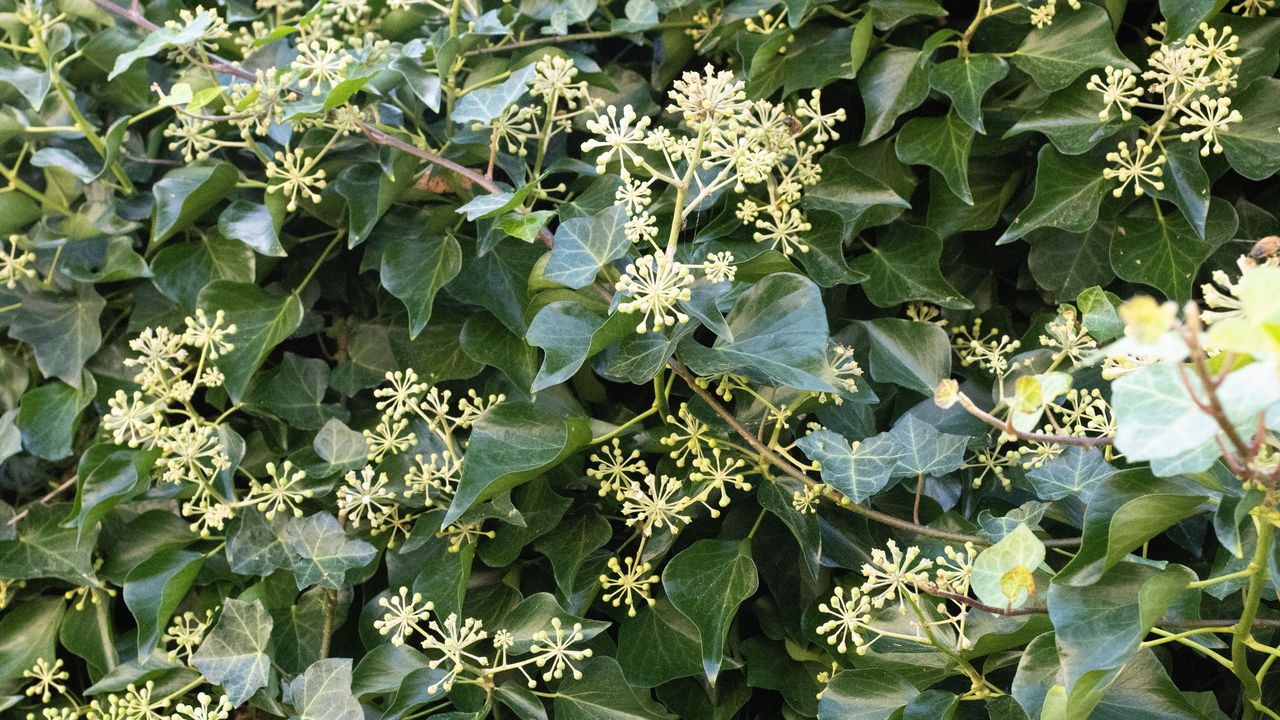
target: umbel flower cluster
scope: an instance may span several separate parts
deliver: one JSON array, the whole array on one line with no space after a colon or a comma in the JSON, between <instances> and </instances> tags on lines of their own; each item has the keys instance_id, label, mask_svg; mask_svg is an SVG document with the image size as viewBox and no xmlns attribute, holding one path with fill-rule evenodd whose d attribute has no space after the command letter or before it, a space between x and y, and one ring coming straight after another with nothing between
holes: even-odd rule
<instances>
[{"instance_id":1,"label":"umbel flower cluster","mask_svg":"<svg viewBox=\"0 0 1280 720\"><path fill-rule=\"evenodd\" d=\"M903 550L891 539L885 549L874 548L870 562L862 565L863 584L847 589L837 586L828 601L819 605L819 612L830 618L817 627L816 631L841 654L852 651L859 655L866 654L877 641L888 639L930 645L942 642L954 650L968 650L972 645L964 633L970 607L957 600L929 603L922 602L921 594L968 598L974 561L978 553L971 543L959 550L947 545L944 554L932 560L921 556L921 549L913 545Z\"/></svg>"},{"instance_id":2,"label":"umbel flower cluster","mask_svg":"<svg viewBox=\"0 0 1280 720\"><path fill-rule=\"evenodd\" d=\"M337 490L339 517L351 528L367 528L375 535L389 533L388 544L393 546L410 532L417 517L430 510L449 508L458 485L466 443L459 431L467 431L486 409L505 400L503 395L480 396L473 391L454 401L451 392L420 381L416 371L410 370L387 372L387 385L374 391L381 417L373 429L364 431L368 463L361 470L348 472ZM483 519L469 523L465 518L440 532L451 537L451 550L457 552L463 545L493 534L482 530ZM394 480L376 466L391 458L412 453L409 469Z\"/></svg>"},{"instance_id":3,"label":"umbel flower cluster","mask_svg":"<svg viewBox=\"0 0 1280 720\"><path fill-rule=\"evenodd\" d=\"M397 593L380 598L379 605L387 611L373 624L379 633L390 638L392 644L398 647L421 636L420 645L432 655L429 665L430 669L445 668L444 676L427 687L427 693L448 692L458 683L482 685L491 684L494 677L505 672L519 672L531 689L538 683L528 670L535 667L543 682L563 678L567 673L575 680L584 677L576 663L592 656L592 649L575 647L586 640L581 623L567 629L559 617L552 617L548 627L534 632L530 638L518 638L508 629L497 629L491 636L479 619L459 617L455 612L443 618L433 613L435 604L401 586ZM528 655L514 660L514 655Z\"/></svg>"},{"instance_id":4,"label":"umbel flower cluster","mask_svg":"<svg viewBox=\"0 0 1280 720\"><path fill-rule=\"evenodd\" d=\"M744 196L735 206L738 220L755 228L753 239L787 255L809 251L803 235L811 229L798 205L804 189L817 183L821 176L817 159L828 141L839 139L833 127L846 116L843 109L823 113L820 90L797 102L792 110L766 100L748 101L742 81L709 65L701 72L687 72L673 84L666 110L683 121L682 132L654 125L651 117L639 117L632 106L610 106L586 123L593 137L582 144L583 152L594 153L598 172L616 172L621 179L615 199L627 211L626 237L641 248L641 257L628 265L615 289L630 298L618 307L621 312L642 314L636 331L658 330L689 319L677 306L690 298L696 270L713 283L732 280L736 271L731 253L713 253L698 265L676 260L678 242L686 221L716 194L728 190ZM671 192L670 222L663 232L658 221L667 209L656 201Z\"/></svg>"},{"instance_id":5,"label":"umbel flower cluster","mask_svg":"<svg viewBox=\"0 0 1280 720\"><path fill-rule=\"evenodd\" d=\"M27 713L26 720L228 720L235 709L226 695L213 696L204 692L197 693L191 702L174 702L202 682L202 679L167 695L158 692L154 681L137 684L131 683L121 692L108 693L91 701L76 700L69 695L67 682L71 677L60 658L51 663L40 657L33 666L23 671L22 676L28 683L24 692L26 696L38 699L44 705L39 714Z\"/></svg>"},{"instance_id":6,"label":"umbel flower cluster","mask_svg":"<svg viewBox=\"0 0 1280 720\"><path fill-rule=\"evenodd\" d=\"M1164 189L1164 167L1167 161L1165 143L1175 139L1183 143L1199 143L1201 156L1224 152L1218 135L1243 120L1241 113L1233 108L1229 93L1238 87L1239 41L1229 26L1218 29L1202 24L1198 31L1177 42L1166 42L1149 38L1148 43L1158 46L1148 59L1148 69L1139 74L1128 68L1105 67L1104 74L1091 76L1088 87L1101 95L1105 105L1098 118L1105 122L1116 115L1128 122L1136 111L1150 111L1154 119L1144 124L1137 139L1121 141L1107 157L1112 166L1103 170L1105 178L1119 181L1112 193L1119 198L1128 187L1136 195ZM1164 35L1164 26L1162 22L1155 27L1156 35Z\"/></svg>"},{"instance_id":7,"label":"umbel flower cluster","mask_svg":"<svg viewBox=\"0 0 1280 720\"><path fill-rule=\"evenodd\" d=\"M102 429L115 443L157 451L155 474L161 482L177 485L183 498L182 512L191 522L191 530L206 535L221 530L235 514L235 499L224 497L216 479L231 467L226 441L219 426L222 417L208 421L194 406L199 393L222 385L225 378L213 362L235 349L231 341L238 328L227 322L221 309L210 315L198 308L194 315L185 319L185 330L176 332L164 327L148 328L128 343L135 355L124 360L123 366L134 369L133 381L141 388L129 394L119 389L108 401L108 413L102 418Z\"/></svg>"}]
</instances>

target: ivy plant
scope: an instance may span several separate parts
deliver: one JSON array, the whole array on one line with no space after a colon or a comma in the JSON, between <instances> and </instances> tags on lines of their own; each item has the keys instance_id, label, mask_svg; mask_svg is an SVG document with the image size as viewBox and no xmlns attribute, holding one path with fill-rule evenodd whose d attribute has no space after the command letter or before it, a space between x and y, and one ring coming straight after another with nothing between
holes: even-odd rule
<instances>
[{"instance_id":1,"label":"ivy plant","mask_svg":"<svg viewBox=\"0 0 1280 720\"><path fill-rule=\"evenodd\" d=\"M1280 312L1280 21L1274 0L627 0L232 0L200 6L175 0L0 0L0 657L0 716L38 720L493 720L962 719L1019 720L1280 718Z\"/></svg>"}]
</instances>

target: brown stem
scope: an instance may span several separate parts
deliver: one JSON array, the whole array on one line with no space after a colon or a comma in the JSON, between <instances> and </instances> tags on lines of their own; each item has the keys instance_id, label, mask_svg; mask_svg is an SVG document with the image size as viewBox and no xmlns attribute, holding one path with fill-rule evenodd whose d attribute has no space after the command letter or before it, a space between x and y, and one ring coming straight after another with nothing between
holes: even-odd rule
<instances>
[{"instance_id":1,"label":"brown stem","mask_svg":"<svg viewBox=\"0 0 1280 720\"><path fill-rule=\"evenodd\" d=\"M73 474L59 485L44 496L38 500L39 504L47 504L58 496L63 492L72 487L77 483L78 475ZM7 526L13 526L29 515L30 510L30 506L14 515L7 523Z\"/></svg>"},{"instance_id":2,"label":"brown stem","mask_svg":"<svg viewBox=\"0 0 1280 720\"><path fill-rule=\"evenodd\" d=\"M1113 439L1105 436L1099 437L1080 437L1065 435L1034 432L1026 432L1015 429L1009 422L1002 420L978 407L965 393L958 393L957 402L971 415L999 430L1020 440L1034 442L1091 447L1109 446L1113 444Z\"/></svg>"}]
</instances>

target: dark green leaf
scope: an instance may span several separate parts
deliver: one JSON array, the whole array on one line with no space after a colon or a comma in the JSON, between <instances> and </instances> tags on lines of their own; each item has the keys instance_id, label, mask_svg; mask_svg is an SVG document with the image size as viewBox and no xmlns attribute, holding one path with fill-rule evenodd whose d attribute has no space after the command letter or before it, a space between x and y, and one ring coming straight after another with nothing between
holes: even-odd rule
<instances>
[{"instance_id":1,"label":"dark green leaf","mask_svg":"<svg viewBox=\"0 0 1280 720\"><path fill-rule=\"evenodd\" d=\"M988 90L1008 74L1008 66L1005 60L993 54L977 54L941 62L930 69L928 78L931 87L947 96L951 99L954 112L977 133L985 133L982 109L982 101Z\"/></svg>"},{"instance_id":2,"label":"dark green leaf","mask_svg":"<svg viewBox=\"0 0 1280 720\"><path fill-rule=\"evenodd\" d=\"M756 592L758 582L755 565L750 556L750 545L746 542L735 542L724 540L700 540L682 551L669 561L662 574L662 585L674 607L697 626L702 648L702 668L709 682L714 685L723 662L725 638L739 605Z\"/></svg>"},{"instance_id":3,"label":"dark green leaf","mask_svg":"<svg viewBox=\"0 0 1280 720\"><path fill-rule=\"evenodd\" d=\"M214 361L226 378L224 386L232 400L238 402L243 396L253 375L274 348L297 329L302 319L302 307L297 295L272 296L256 285L220 280L208 284L199 294L198 303L211 317L218 310L225 311L227 323L236 325L237 331L230 337L235 349Z\"/></svg>"},{"instance_id":4,"label":"dark green leaf","mask_svg":"<svg viewBox=\"0 0 1280 720\"><path fill-rule=\"evenodd\" d=\"M382 257L381 281L384 288L404 303L409 313L411 338L416 338L430 319L435 298L438 292L458 274L462 266L461 248L452 235L446 234L435 237L421 238L402 235L393 236Z\"/></svg>"}]
</instances>

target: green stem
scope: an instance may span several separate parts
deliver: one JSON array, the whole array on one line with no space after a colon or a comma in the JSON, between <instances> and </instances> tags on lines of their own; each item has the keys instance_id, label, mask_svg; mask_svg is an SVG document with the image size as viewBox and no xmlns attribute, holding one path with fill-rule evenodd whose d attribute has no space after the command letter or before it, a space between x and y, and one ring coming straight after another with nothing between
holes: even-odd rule
<instances>
[{"instance_id":1,"label":"green stem","mask_svg":"<svg viewBox=\"0 0 1280 720\"><path fill-rule=\"evenodd\" d=\"M1274 536L1274 527L1268 520L1255 518L1258 536L1252 564L1256 569L1246 589L1240 621L1233 636L1231 646L1231 658L1234 672L1241 684L1244 697L1242 719L1253 720L1258 717L1258 707L1261 703L1261 689L1256 677L1249 668L1247 654L1252 628L1266 584L1268 573L1268 563Z\"/></svg>"},{"instance_id":2,"label":"green stem","mask_svg":"<svg viewBox=\"0 0 1280 720\"><path fill-rule=\"evenodd\" d=\"M321 265L343 236L343 232L340 229L322 252L294 292L294 295L299 295L309 283L316 273Z\"/></svg>"},{"instance_id":3,"label":"green stem","mask_svg":"<svg viewBox=\"0 0 1280 720\"><path fill-rule=\"evenodd\" d=\"M100 639L108 672L114 670L118 663L118 656L111 636L110 625L110 619L107 612L107 603L104 599L95 605L95 609L99 630Z\"/></svg>"},{"instance_id":4,"label":"green stem","mask_svg":"<svg viewBox=\"0 0 1280 720\"><path fill-rule=\"evenodd\" d=\"M326 607L325 611L319 656L322 659L328 658L329 653L334 620L337 604L337 594L335 590L330 589L325 592Z\"/></svg>"}]
</instances>

